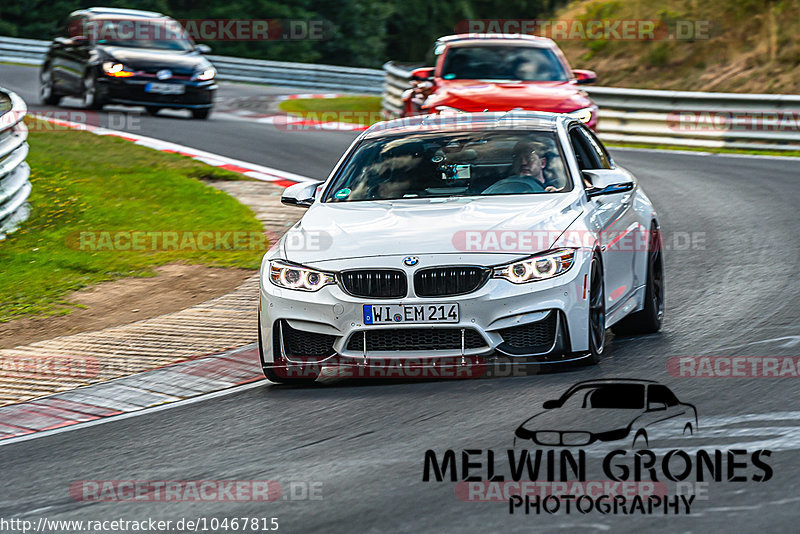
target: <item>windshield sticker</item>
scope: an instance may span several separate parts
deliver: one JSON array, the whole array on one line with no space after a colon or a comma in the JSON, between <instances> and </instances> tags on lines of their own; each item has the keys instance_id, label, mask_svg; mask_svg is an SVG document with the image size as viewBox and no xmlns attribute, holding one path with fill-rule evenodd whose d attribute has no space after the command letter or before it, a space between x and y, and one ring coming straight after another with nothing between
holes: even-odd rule
<instances>
[{"instance_id":1,"label":"windshield sticker","mask_svg":"<svg viewBox=\"0 0 800 534\"><path fill-rule=\"evenodd\" d=\"M344 188L339 190L333 196L338 199L343 199L347 198L350 194L352 190L348 188Z\"/></svg>"}]
</instances>

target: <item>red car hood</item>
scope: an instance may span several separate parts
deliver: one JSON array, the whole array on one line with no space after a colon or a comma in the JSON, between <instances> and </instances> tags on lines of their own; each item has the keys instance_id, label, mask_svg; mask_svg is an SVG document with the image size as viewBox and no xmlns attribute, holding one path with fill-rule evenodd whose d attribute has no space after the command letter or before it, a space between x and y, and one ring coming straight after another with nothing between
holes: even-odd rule
<instances>
[{"instance_id":1,"label":"red car hood","mask_svg":"<svg viewBox=\"0 0 800 534\"><path fill-rule=\"evenodd\" d=\"M441 85L436 90L426 101L423 107L432 111L436 106L445 105L468 112L495 111L503 111L519 108L531 110L564 113L591 106L592 102L586 94L569 82L487 82L476 80L461 80L459 81L440 81Z\"/></svg>"}]
</instances>

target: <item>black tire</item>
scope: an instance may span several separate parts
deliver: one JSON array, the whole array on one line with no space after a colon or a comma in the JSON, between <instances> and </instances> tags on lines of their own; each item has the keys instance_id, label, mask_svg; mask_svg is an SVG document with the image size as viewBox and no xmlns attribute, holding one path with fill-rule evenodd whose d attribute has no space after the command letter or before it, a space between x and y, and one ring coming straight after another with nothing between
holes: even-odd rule
<instances>
[{"instance_id":1,"label":"black tire","mask_svg":"<svg viewBox=\"0 0 800 534\"><path fill-rule=\"evenodd\" d=\"M197 109L192 109L191 111L193 119L206 119L210 116L211 112L211 108L201 108Z\"/></svg>"},{"instance_id":2,"label":"black tire","mask_svg":"<svg viewBox=\"0 0 800 534\"><path fill-rule=\"evenodd\" d=\"M146 111L149 115L153 116L157 115L162 108L157 106L146 106Z\"/></svg>"},{"instance_id":3,"label":"black tire","mask_svg":"<svg viewBox=\"0 0 800 534\"><path fill-rule=\"evenodd\" d=\"M650 230L650 237L648 241L648 263L646 283L645 301L643 309L628 316L612 327L612 331L618 336L651 334L658 332L662 327L664 312L664 265L660 234L657 226L654 222Z\"/></svg>"},{"instance_id":4,"label":"black tire","mask_svg":"<svg viewBox=\"0 0 800 534\"><path fill-rule=\"evenodd\" d=\"M258 350L263 372L266 378L273 383L291 385L309 386L315 383L315 379L303 378L290 378L280 375L275 371L273 362L265 362L264 357L262 342L261 328L260 311L258 317Z\"/></svg>"},{"instance_id":5,"label":"black tire","mask_svg":"<svg viewBox=\"0 0 800 534\"><path fill-rule=\"evenodd\" d=\"M592 257L590 265L589 302L588 322L589 328L589 349L580 361L584 365L596 365L601 360L605 350L606 342L604 281L602 262L599 254L595 252Z\"/></svg>"},{"instance_id":6,"label":"black tire","mask_svg":"<svg viewBox=\"0 0 800 534\"><path fill-rule=\"evenodd\" d=\"M52 71L49 66L40 70L40 89L39 87L40 102L44 105L58 106L60 103L63 96L55 91L53 86Z\"/></svg>"},{"instance_id":7,"label":"black tire","mask_svg":"<svg viewBox=\"0 0 800 534\"><path fill-rule=\"evenodd\" d=\"M81 97L85 108L93 110L101 110L106 102L102 95L99 94L97 90L96 78L93 73L89 72L84 76L82 84L83 89Z\"/></svg>"}]
</instances>

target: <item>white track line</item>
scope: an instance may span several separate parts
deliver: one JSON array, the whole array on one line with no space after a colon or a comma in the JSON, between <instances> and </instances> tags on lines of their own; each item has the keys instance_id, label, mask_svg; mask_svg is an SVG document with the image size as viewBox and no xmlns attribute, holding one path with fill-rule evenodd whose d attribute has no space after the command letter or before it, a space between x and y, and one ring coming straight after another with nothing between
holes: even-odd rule
<instances>
[{"instance_id":1,"label":"white track line","mask_svg":"<svg viewBox=\"0 0 800 534\"><path fill-rule=\"evenodd\" d=\"M257 381L216 391L177 401L111 416L58 428L31 433L17 437L0 440L0 447L12 444L89 427L121 420L162 411L225 396L263 386L268 383L265 378Z\"/></svg>"},{"instance_id":2,"label":"white track line","mask_svg":"<svg viewBox=\"0 0 800 534\"><path fill-rule=\"evenodd\" d=\"M314 181L313 178L240 160L175 143L124 131L114 130L45 116L37 114L30 114L31 117L57 125L80 130L88 131L97 135L101 135L119 137L133 142L138 145L164 152L177 152L212 166L221 167L228 165L242 168L241 174L263 181L277 181L282 180L294 182L303 182Z\"/></svg>"}]
</instances>

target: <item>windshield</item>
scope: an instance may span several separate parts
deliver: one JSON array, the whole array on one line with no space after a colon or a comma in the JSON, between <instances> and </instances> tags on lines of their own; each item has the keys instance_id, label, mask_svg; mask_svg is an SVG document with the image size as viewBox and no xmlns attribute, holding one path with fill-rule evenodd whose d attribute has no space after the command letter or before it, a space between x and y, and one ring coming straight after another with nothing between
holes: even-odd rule
<instances>
[{"instance_id":1,"label":"windshield","mask_svg":"<svg viewBox=\"0 0 800 534\"><path fill-rule=\"evenodd\" d=\"M477 46L452 48L447 54L441 77L448 80L457 79L504 80L519 81L567 81L569 77L562 63L551 49L526 46Z\"/></svg>"},{"instance_id":2,"label":"windshield","mask_svg":"<svg viewBox=\"0 0 800 534\"><path fill-rule=\"evenodd\" d=\"M607 385L596 385L580 387L572 392L562 405L562 407L600 409L643 409L645 398L645 386L640 384L609 384Z\"/></svg>"},{"instance_id":3,"label":"windshield","mask_svg":"<svg viewBox=\"0 0 800 534\"><path fill-rule=\"evenodd\" d=\"M572 183L567 178L564 163L553 134L549 132L493 132L422 134L365 141L359 145L329 187L323 201L336 202L422 198L531 194L549 194L572 190Z\"/></svg>"},{"instance_id":4,"label":"windshield","mask_svg":"<svg viewBox=\"0 0 800 534\"><path fill-rule=\"evenodd\" d=\"M193 44L188 38L184 30L176 21L164 19L159 20L121 19L109 20L94 20L89 22L90 37L96 44L120 47L153 49L175 51L188 51L194 48Z\"/></svg>"}]
</instances>

